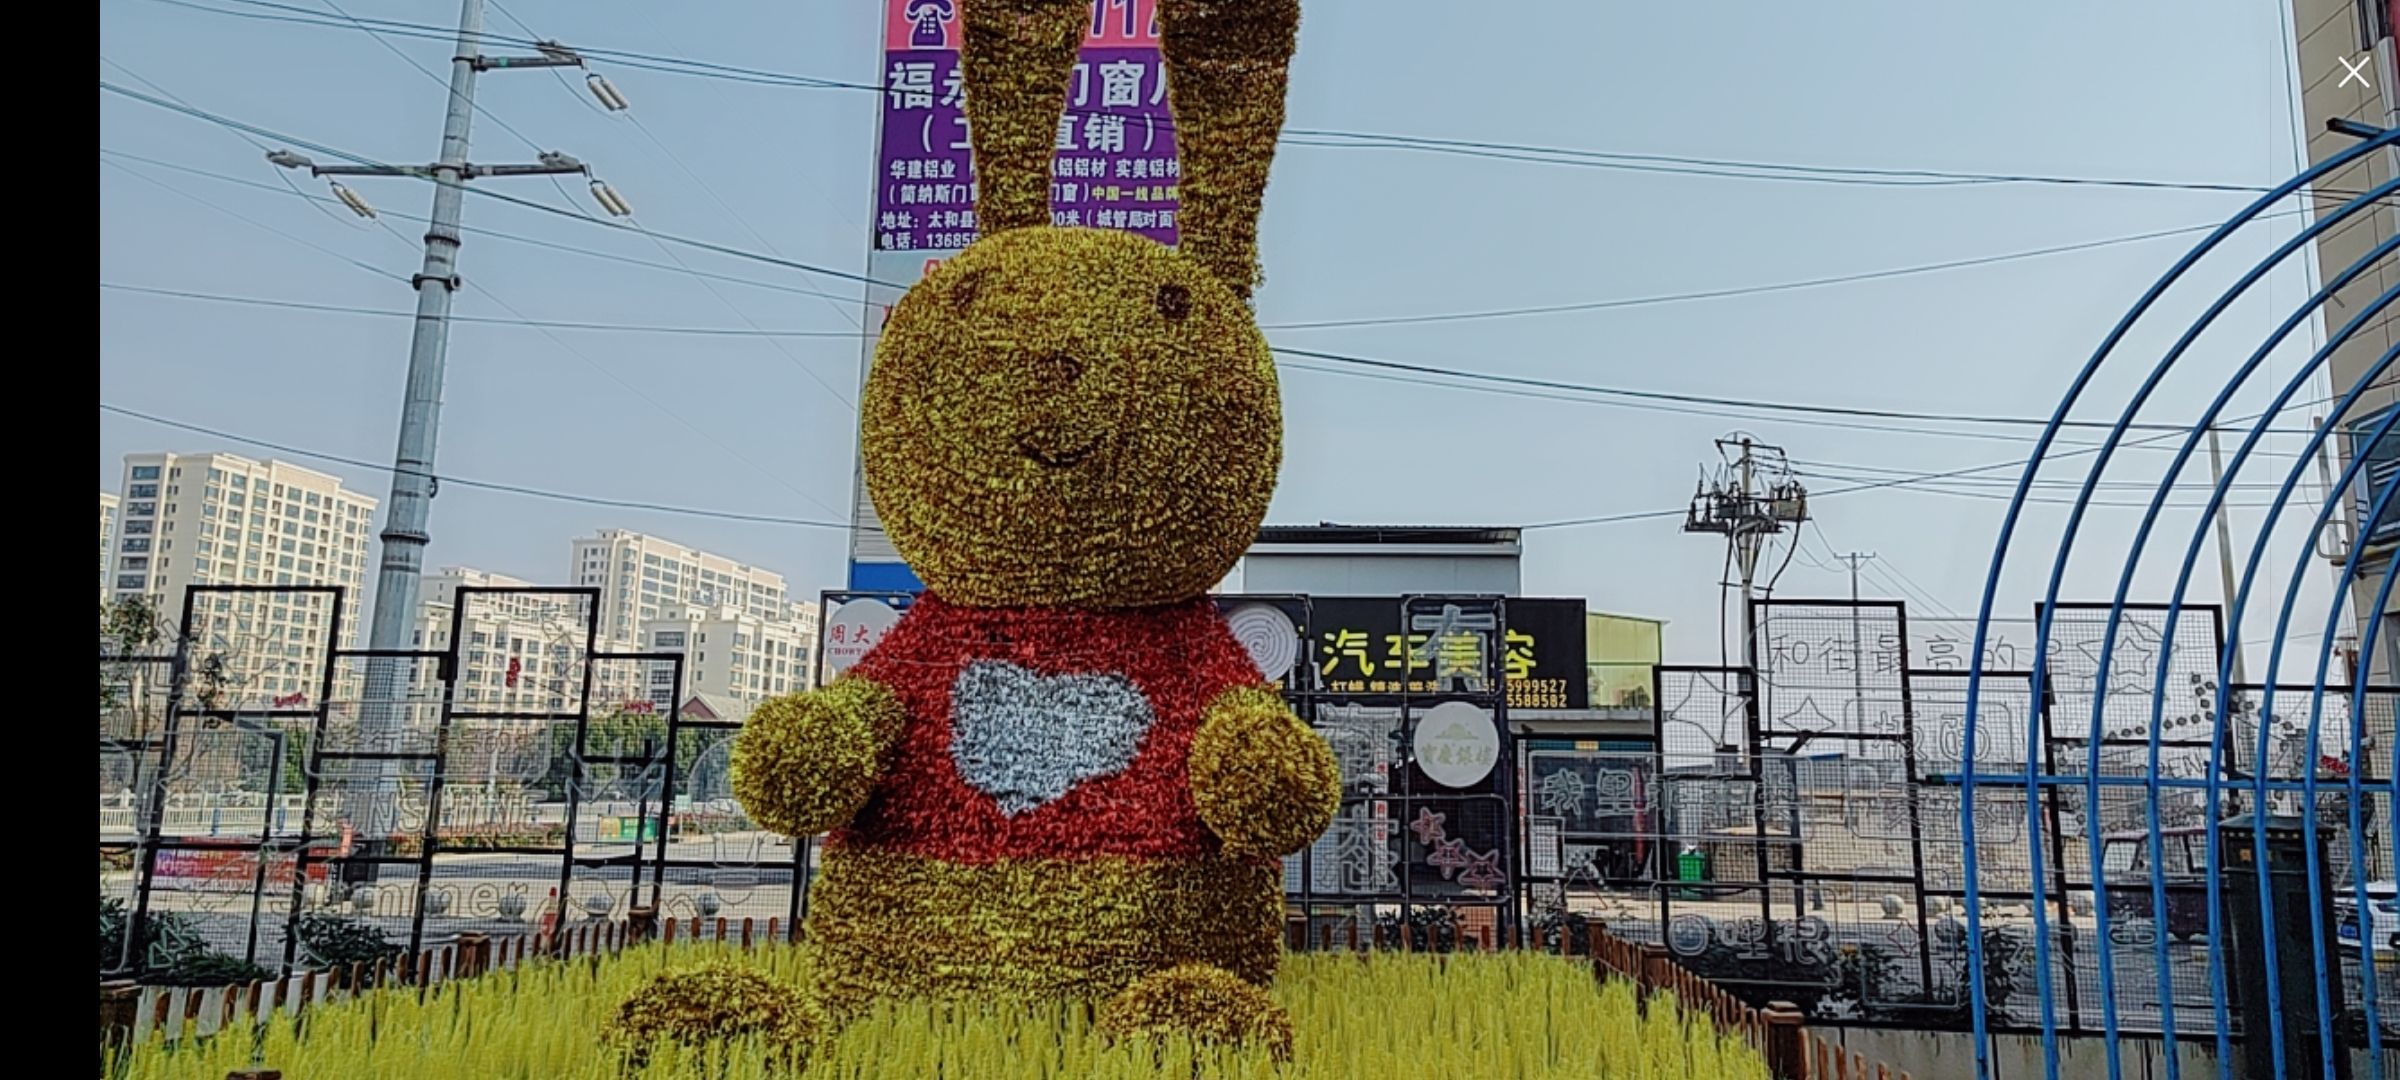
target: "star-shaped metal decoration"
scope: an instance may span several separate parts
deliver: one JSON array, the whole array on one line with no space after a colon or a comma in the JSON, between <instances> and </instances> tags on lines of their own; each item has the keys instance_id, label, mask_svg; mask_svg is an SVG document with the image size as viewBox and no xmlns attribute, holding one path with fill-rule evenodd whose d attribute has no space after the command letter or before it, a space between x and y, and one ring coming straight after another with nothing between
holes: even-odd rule
<instances>
[{"instance_id":1,"label":"star-shaped metal decoration","mask_svg":"<svg viewBox=\"0 0 2400 1080\"><path fill-rule=\"evenodd\" d=\"M1430 847L1439 846L1446 837L1444 824L1447 814L1434 812L1425 808L1420 808L1419 813L1409 826L1420 842Z\"/></svg>"},{"instance_id":2,"label":"star-shaped metal decoration","mask_svg":"<svg viewBox=\"0 0 2400 1080\"><path fill-rule=\"evenodd\" d=\"M1457 870L1468 865L1471 857L1462 840L1451 839L1440 842L1428 857L1428 865L1441 869L1443 880L1449 880Z\"/></svg>"},{"instance_id":3,"label":"star-shaped metal decoration","mask_svg":"<svg viewBox=\"0 0 2400 1080\"><path fill-rule=\"evenodd\" d=\"M1500 852L1496 847L1491 851L1479 854L1468 853L1468 863L1458 877L1460 884L1477 889L1495 889L1505 884L1505 876L1498 865Z\"/></svg>"}]
</instances>

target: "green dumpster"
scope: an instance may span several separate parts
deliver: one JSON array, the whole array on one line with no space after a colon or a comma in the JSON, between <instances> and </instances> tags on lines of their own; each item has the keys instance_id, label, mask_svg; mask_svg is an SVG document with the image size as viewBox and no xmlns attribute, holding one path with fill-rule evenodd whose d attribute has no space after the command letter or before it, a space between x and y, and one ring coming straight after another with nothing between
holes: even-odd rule
<instances>
[{"instance_id":1,"label":"green dumpster","mask_svg":"<svg viewBox=\"0 0 2400 1080\"><path fill-rule=\"evenodd\" d=\"M1679 855L1677 860L1678 880L1685 883L1698 884L1706 879L1706 857L1699 849L1687 849ZM1683 892L1683 898L1690 899L1698 895L1693 890L1686 888Z\"/></svg>"}]
</instances>

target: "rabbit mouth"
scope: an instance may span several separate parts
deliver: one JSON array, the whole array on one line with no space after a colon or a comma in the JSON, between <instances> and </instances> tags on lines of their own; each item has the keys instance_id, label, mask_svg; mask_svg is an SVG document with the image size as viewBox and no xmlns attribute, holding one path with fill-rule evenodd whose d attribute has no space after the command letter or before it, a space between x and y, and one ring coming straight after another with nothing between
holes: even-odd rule
<instances>
[{"instance_id":1,"label":"rabbit mouth","mask_svg":"<svg viewBox=\"0 0 2400 1080\"><path fill-rule=\"evenodd\" d=\"M1088 458L1097 447L1100 440L1095 438L1073 447L1062 449L1053 449L1043 446L1030 434L1020 434L1016 440L1017 449L1023 456L1046 468L1060 470L1072 468Z\"/></svg>"}]
</instances>

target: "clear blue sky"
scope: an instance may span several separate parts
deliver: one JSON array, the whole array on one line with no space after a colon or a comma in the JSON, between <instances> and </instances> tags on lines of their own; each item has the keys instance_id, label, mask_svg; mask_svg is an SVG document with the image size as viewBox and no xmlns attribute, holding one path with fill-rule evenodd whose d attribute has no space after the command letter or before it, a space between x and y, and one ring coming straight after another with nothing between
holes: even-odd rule
<instances>
[{"instance_id":1,"label":"clear blue sky","mask_svg":"<svg viewBox=\"0 0 2400 1080\"><path fill-rule=\"evenodd\" d=\"M1319 0L1308 7L1291 95L1290 126L1805 164L2270 184L2294 171L2291 112L2279 5L2250 1L1688 5L1549 2L1507 5ZM1901 188L1666 175L1387 151L1288 147L1277 160L1265 224L1264 324L1512 307L1755 285L2041 248L2216 221L2244 197L2200 192L1984 185ZM1587 383L1882 408L2044 415L2091 347L2189 237L1867 283L1594 312L1402 327L1270 331L1279 344ZM844 401L858 378L855 339L667 336L462 324L454 330L439 467L445 474L618 498L837 521L847 519L855 415ZM2023 456L2022 443L1691 415L1292 371L1286 379L1287 460L1271 520L1503 524L1681 507L1714 436L1744 427L1810 461L1932 470ZM601 65L648 129L599 112L547 73L487 75L480 103L511 127L593 164L654 229L860 272L876 102L867 92L776 87ZM411 274L417 224L387 217L400 236L292 197L134 162L109 150L279 186L257 149L221 128L101 94L101 281L388 311L408 307ZM332 455L389 460L407 344L406 321L101 292L101 400ZM135 74L201 108L387 161L426 161L436 148L443 91L367 33L233 18L151 0L107 0L100 20L103 79L139 88ZM470 201L469 225L669 265L660 271L476 235L462 254L465 316L850 332L857 306L787 290L856 295L855 285L708 254L488 200ZM865 0L680 4L507 0L540 37L870 84L878 79L878 6ZM647 530L784 571L798 595L841 584L843 533L599 508L449 486L437 500L430 561L562 581L570 537L613 525ZM1658 520L1528 533L1527 590L1671 620L1670 658L1713 659L1720 546ZM1973 610L1997 522L1998 502L1900 488L1824 499L1816 509L1831 548L1871 550L1946 607ZM2190 366L2222 373L2308 286L2295 271L2232 312ZM246 449L104 413L97 464L106 490L128 451ZM448 25L454 3L349 0L356 16ZM356 184L379 209L422 215L431 192L407 180ZM2069 595L2105 596L2117 565L2098 548L2077 564ZM476 158L526 161L533 148L481 116ZM578 184L486 182L527 199L589 208ZM1848 578L1795 561L1783 594L1836 594ZM2154 418L2188 417L2211 376L2170 383ZM444 72L447 45L393 38L391 48ZM2112 478L2153 479L2164 455L2139 452ZM2107 510L2089 527L2117 545L2134 517ZM310 461L381 497L382 474ZM2003 609L2029 611L2036 581L2012 577ZM780 287L694 280L672 262ZM2180 553L2190 519L2177 517L2160 542ZM2095 392L2114 407L2131 383L2118 375ZM2289 534L2269 576L2281 581L2298 538ZM2035 515L2031 535L2054 537L2059 518Z\"/></svg>"}]
</instances>

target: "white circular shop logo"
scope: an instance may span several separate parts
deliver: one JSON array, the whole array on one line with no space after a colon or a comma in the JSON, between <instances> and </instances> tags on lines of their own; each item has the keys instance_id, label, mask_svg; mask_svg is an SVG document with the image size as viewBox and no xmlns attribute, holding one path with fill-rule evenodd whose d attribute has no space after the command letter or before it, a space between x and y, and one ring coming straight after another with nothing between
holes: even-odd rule
<instances>
[{"instance_id":1,"label":"white circular shop logo","mask_svg":"<svg viewBox=\"0 0 2400 1080\"><path fill-rule=\"evenodd\" d=\"M825 629L824 654L828 673L839 674L854 665L878 644L887 630L899 620L899 611L879 600L859 599L842 605L828 618Z\"/></svg>"},{"instance_id":2,"label":"white circular shop logo","mask_svg":"<svg viewBox=\"0 0 2400 1080\"><path fill-rule=\"evenodd\" d=\"M1418 717L1414 732L1413 749L1417 767L1436 783L1454 789L1472 787L1489 776L1498 758L1499 740L1490 712L1466 702L1453 701L1440 704Z\"/></svg>"},{"instance_id":3,"label":"white circular shop logo","mask_svg":"<svg viewBox=\"0 0 2400 1080\"><path fill-rule=\"evenodd\" d=\"M1248 603L1233 608L1225 617L1233 635L1254 661L1267 681L1280 682L1297 665L1299 650L1299 634L1289 616L1274 606L1261 603Z\"/></svg>"}]
</instances>

